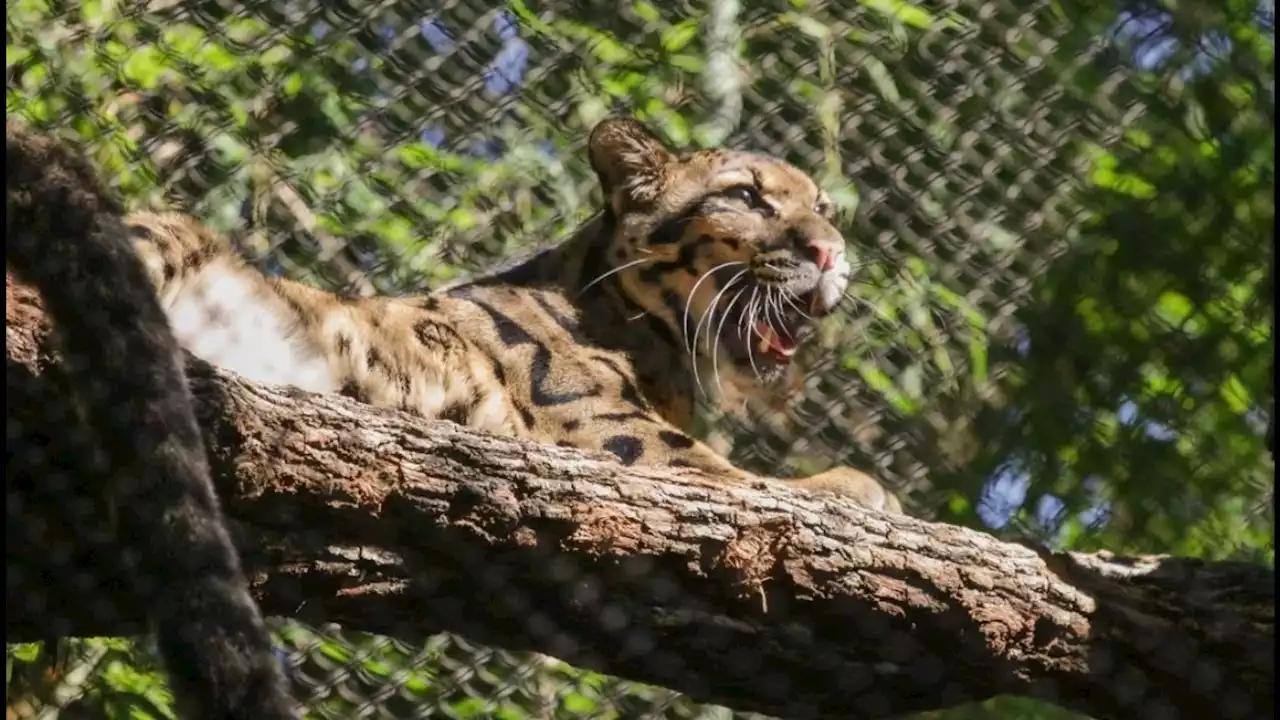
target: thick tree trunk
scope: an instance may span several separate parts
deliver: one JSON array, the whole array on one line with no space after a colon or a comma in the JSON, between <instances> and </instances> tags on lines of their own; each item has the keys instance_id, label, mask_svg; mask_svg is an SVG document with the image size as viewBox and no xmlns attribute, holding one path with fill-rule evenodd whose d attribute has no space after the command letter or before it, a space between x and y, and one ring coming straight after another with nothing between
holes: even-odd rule
<instances>
[{"instance_id":1,"label":"thick tree trunk","mask_svg":"<svg viewBox=\"0 0 1280 720\"><path fill-rule=\"evenodd\" d=\"M333 397L254 385L193 361L189 372L219 486L266 613L417 641L445 629L489 645L542 652L582 667L663 686L734 708L787 717L876 718L941 708L1003 694L1039 697L1099 718L1271 718L1274 711L1274 577L1271 569L1245 564L1039 552L966 529L866 511L837 498L811 496L770 481L746 488L703 475L622 466L565 449L514 441ZM111 614L50 574L14 576L15 558L44 555L68 502L30 488L11 461L8 475L9 563L6 632L9 642L57 634L120 635L142 632L140 611L120 598ZM16 443L53 442L69 422L37 296L9 280L7 290L9 458ZM101 582L93 591L111 607L118 583ZM61 470L74 474L80 453L60 453ZM83 572L93 572L92 554L71 554Z\"/></svg>"}]
</instances>

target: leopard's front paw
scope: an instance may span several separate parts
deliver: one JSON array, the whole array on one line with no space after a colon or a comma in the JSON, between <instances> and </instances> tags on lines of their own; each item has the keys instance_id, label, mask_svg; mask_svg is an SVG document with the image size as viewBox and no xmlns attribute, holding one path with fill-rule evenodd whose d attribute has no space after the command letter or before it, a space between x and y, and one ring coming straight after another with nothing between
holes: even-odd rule
<instances>
[{"instance_id":1,"label":"leopard's front paw","mask_svg":"<svg viewBox=\"0 0 1280 720\"><path fill-rule=\"evenodd\" d=\"M850 467L837 467L807 478L801 478L788 481L797 486L811 491L832 493L848 497L866 508L902 513L902 505L898 498L870 475Z\"/></svg>"}]
</instances>

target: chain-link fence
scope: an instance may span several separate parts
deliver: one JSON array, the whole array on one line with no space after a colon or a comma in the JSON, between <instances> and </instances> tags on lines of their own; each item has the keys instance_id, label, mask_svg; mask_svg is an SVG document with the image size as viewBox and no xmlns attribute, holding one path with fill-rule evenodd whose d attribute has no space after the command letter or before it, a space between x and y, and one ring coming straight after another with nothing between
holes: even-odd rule
<instances>
[{"instance_id":1,"label":"chain-link fence","mask_svg":"<svg viewBox=\"0 0 1280 720\"><path fill-rule=\"evenodd\" d=\"M833 196L858 267L854 301L804 348L805 388L780 406L749 408L750 423L706 410L705 437L738 466L772 476L808 475L841 464L872 470L903 497L910 514L1068 547L1272 560L1272 466L1262 438L1270 420L1274 161L1272 13L1269 2L1187 3L977 0L906 0L478 3L208 0L7 0L7 114L88 143L97 164L135 207L178 208L225 232L263 270L352 295L418 293L561 238L600 202L582 145L592 124L613 112L633 113L679 147L724 145L776 154L810 173ZM419 647L353 632L280 621L278 637L298 688L315 717L727 717L733 714L669 692L442 635ZM163 677L144 642L84 640L9 647L9 717L164 717L169 712ZM1060 712L1026 701L1004 700L950 714L986 717L1048 717Z\"/></svg>"}]
</instances>

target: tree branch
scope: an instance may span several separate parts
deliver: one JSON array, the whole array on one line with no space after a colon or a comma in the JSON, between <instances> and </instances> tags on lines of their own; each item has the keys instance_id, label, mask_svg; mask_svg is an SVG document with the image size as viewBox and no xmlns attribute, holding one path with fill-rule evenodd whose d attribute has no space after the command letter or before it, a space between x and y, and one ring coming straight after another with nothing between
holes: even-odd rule
<instances>
[{"instance_id":1,"label":"tree branch","mask_svg":"<svg viewBox=\"0 0 1280 720\"><path fill-rule=\"evenodd\" d=\"M746 488L703 475L621 466L574 451L491 436L338 397L253 385L193 360L189 372L220 490L265 612L416 641L445 629L489 645L542 652L575 665L670 688L740 710L790 717L877 718L935 709L1005 694L1039 697L1099 718L1169 717L1270 718L1274 713L1274 576L1269 567L1174 558L1042 553L966 529L865 511L839 498L812 496L770 481ZM142 617L106 578L90 594L70 590L52 572L15 572L14 565L46 556L69 502L15 468L15 442L56 444L69 415L37 295L7 279L9 464L7 489L10 512L9 555L6 631L9 642L57 634L122 635L143 632ZM66 473L93 472L78 452L57 452L56 461ZM92 551L56 557L93 573Z\"/></svg>"}]
</instances>

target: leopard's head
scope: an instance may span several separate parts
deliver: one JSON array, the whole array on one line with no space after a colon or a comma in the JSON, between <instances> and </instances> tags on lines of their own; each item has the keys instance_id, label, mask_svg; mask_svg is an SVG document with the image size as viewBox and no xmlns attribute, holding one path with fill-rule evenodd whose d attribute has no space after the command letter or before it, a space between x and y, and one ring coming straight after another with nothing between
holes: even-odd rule
<instances>
[{"instance_id":1,"label":"leopard's head","mask_svg":"<svg viewBox=\"0 0 1280 720\"><path fill-rule=\"evenodd\" d=\"M669 149L640 122L614 117L598 124L589 138L590 159L602 185L611 232L605 264L621 294L664 324L686 345L693 366L713 364L718 374L730 369L736 378L753 378L768 385L786 373L800 345L812 334L814 322L833 311L843 298L850 282L851 265L845 240L832 222L833 205L810 177L788 163L766 155L720 149L677 153Z\"/></svg>"}]
</instances>

